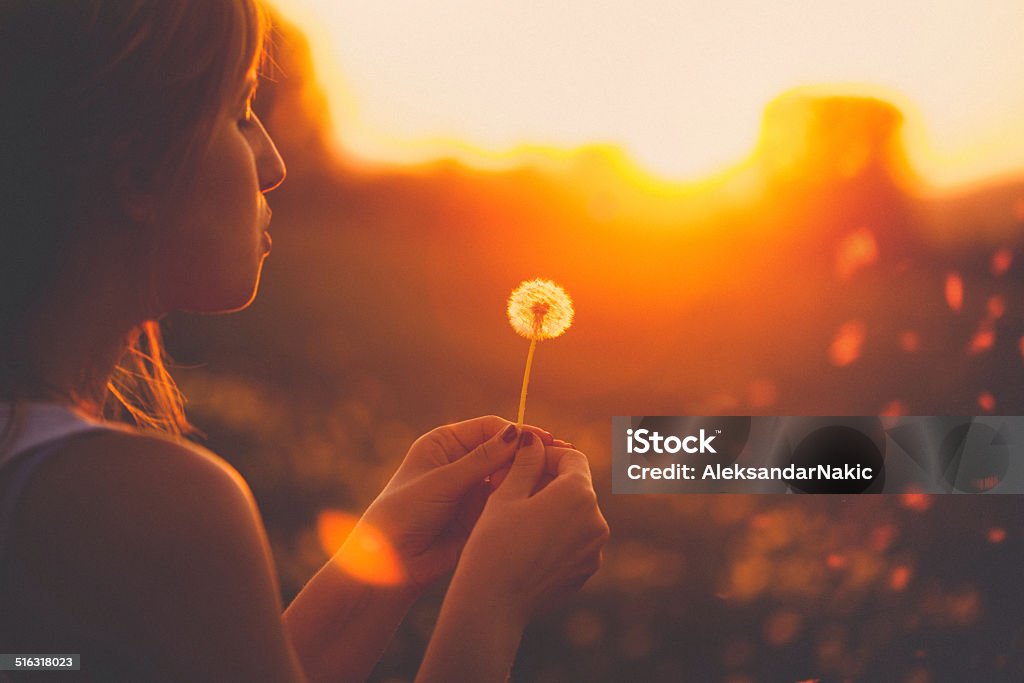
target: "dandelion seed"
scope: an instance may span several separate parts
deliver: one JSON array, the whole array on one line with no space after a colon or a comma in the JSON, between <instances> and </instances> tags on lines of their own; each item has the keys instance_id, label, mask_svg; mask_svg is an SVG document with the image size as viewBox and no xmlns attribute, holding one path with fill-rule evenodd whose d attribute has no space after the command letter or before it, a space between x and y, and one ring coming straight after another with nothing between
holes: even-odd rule
<instances>
[{"instance_id":1,"label":"dandelion seed","mask_svg":"<svg viewBox=\"0 0 1024 683\"><path fill-rule=\"evenodd\" d=\"M521 392L517 423L521 428L525 412L525 403L532 361L537 341L557 337L566 331L571 324L574 312L572 302L567 293L560 286L549 280L537 279L522 282L510 295L507 307L507 315L512 328L519 334L531 340Z\"/></svg>"}]
</instances>

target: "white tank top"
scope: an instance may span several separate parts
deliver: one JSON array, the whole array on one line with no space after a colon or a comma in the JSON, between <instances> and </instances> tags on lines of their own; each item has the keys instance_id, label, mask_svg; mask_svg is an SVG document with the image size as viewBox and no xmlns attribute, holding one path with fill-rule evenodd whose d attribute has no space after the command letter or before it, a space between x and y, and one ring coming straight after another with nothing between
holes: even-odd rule
<instances>
[{"instance_id":1,"label":"white tank top","mask_svg":"<svg viewBox=\"0 0 1024 683\"><path fill-rule=\"evenodd\" d=\"M78 432L106 428L115 428L74 408L57 403L36 401L20 401L13 435L5 433L10 415L10 403L0 401L0 433L5 435L0 442L0 470L22 453L46 442L58 440Z\"/></svg>"}]
</instances>

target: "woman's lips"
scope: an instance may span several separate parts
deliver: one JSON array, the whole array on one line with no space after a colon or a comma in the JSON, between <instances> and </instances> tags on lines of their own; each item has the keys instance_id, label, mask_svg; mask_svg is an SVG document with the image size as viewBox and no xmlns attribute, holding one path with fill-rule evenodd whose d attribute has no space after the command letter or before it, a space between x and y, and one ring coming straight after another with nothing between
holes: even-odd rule
<instances>
[{"instance_id":1,"label":"woman's lips","mask_svg":"<svg viewBox=\"0 0 1024 683\"><path fill-rule=\"evenodd\" d=\"M264 217L264 229L268 229L272 218L272 210L263 194L259 194L259 203L261 206Z\"/></svg>"}]
</instances>

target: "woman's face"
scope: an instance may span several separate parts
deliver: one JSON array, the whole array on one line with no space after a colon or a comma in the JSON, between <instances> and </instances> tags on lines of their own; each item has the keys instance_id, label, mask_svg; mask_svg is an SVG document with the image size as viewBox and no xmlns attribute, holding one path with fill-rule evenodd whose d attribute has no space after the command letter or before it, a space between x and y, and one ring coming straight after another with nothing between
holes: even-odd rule
<instances>
[{"instance_id":1,"label":"woman's face","mask_svg":"<svg viewBox=\"0 0 1024 683\"><path fill-rule=\"evenodd\" d=\"M160 305L165 311L215 312L236 310L247 306L256 295L263 260L270 251L269 225L271 213L263 194L279 186L286 174L282 159L262 124L252 112L250 104L256 82L252 76L222 108L217 117L208 149L196 168L192 194L182 199L172 227L163 233L164 239L158 248L158 261L155 274Z\"/></svg>"}]
</instances>

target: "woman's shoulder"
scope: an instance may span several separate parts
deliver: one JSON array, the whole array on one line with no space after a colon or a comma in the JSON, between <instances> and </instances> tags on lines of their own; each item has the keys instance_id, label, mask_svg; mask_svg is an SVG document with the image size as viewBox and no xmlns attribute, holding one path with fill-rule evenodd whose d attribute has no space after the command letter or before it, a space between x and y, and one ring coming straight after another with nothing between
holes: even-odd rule
<instances>
[{"instance_id":1,"label":"woman's shoulder","mask_svg":"<svg viewBox=\"0 0 1024 683\"><path fill-rule=\"evenodd\" d=\"M224 459L201 445L181 437L152 430L142 430L123 423L104 422L101 429L90 430L88 438L78 438L74 435L66 439L57 449L61 459L71 462L84 462L92 458L108 459L130 467L135 464L141 467L165 462L183 468L214 469L234 476L238 474Z\"/></svg>"},{"instance_id":2,"label":"woman's shoulder","mask_svg":"<svg viewBox=\"0 0 1024 683\"><path fill-rule=\"evenodd\" d=\"M33 479L21 509L16 545L24 560L21 571L75 617L61 642L78 642L83 634L101 633L122 652L146 654L140 666L169 673L159 680L302 680L280 625L280 598L269 545L249 489L234 468L202 446L159 435L126 430L111 430L68 439ZM40 617L30 607L18 616L22 625Z\"/></svg>"},{"instance_id":3,"label":"woman's shoulder","mask_svg":"<svg viewBox=\"0 0 1024 683\"><path fill-rule=\"evenodd\" d=\"M173 548L176 538L185 543L202 541L204 533L237 533L259 519L249 490L239 473L223 459L200 445L160 434L138 431L125 426L69 437L55 449L35 473L23 493L16 522L21 540L46 539L47 543L26 543L48 555L34 558L41 563L61 562L75 556L80 567L96 557L97 570L116 568L119 561L132 565L139 552L156 543L154 551Z\"/></svg>"},{"instance_id":4,"label":"woman's shoulder","mask_svg":"<svg viewBox=\"0 0 1024 683\"><path fill-rule=\"evenodd\" d=\"M236 470L222 458L201 445L173 436L151 431L141 431L126 425L107 423L104 428L70 436L57 445L33 477L31 486L26 493L31 495L34 490L46 490L48 499L55 494L62 494L72 500L95 499L101 494L130 494L134 491L146 494L151 503L161 498L159 491L190 490L195 486L238 487L247 492L245 482Z\"/></svg>"}]
</instances>

